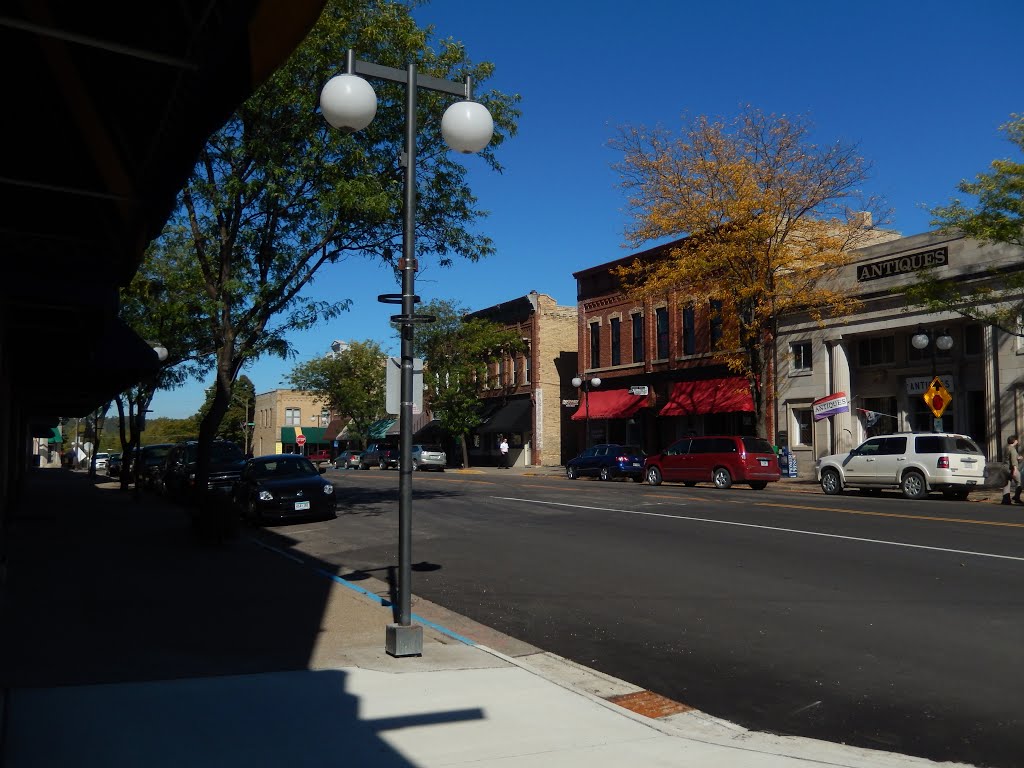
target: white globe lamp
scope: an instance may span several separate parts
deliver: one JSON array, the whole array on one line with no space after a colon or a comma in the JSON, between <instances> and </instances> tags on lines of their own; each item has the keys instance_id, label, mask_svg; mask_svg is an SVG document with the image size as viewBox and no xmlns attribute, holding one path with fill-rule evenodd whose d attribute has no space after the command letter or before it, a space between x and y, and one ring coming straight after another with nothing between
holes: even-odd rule
<instances>
[{"instance_id":1,"label":"white globe lamp","mask_svg":"<svg viewBox=\"0 0 1024 768\"><path fill-rule=\"evenodd\" d=\"M441 129L444 140L452 149L465 154L472 154L480 151L488 145L493 135L493 120L488 110L479 102L463 101L448 106L442 118Z\"/></svg>"},{"instance_id":2,"label":"white globe lamp","mask_svg":"<svg viewBox=\"0 0 1024 768\"><path fill-rule=\"evenodd\" d=\"M331 126L351 132L359 131L368 126L375 116L377 108L377 99L373 88L364 78L350 74L343 74L331 78L323 88L320 97L320 105L324 117Z\"/></svg>"}]
</instances>

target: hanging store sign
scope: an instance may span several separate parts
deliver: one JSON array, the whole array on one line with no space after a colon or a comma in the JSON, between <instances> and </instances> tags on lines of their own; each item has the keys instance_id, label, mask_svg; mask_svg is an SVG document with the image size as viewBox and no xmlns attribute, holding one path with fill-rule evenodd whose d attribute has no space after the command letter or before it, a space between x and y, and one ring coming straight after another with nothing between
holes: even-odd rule
<instances>
[{"instance_id":1,"label":"hanging store sign","mask_svg":"<svg viewBox=\"0 0 1024 768\"><path fill-rule=\"evenodd\" d=\"M813 417L815 422L837 413L849 412L850 408L849 399L845 392L838 392L826 397L816 400L812 403Z\"/></svg>"},{"instance_id":2,"label":"hanging store sign","mask_svg":"<svg viewBox=\"0 0 1024 768\"><path fill-rule=\"evenodd\" d=\"M630 395L639 396L648 396L649 392L649 387L646 385L635 385L629 387L628 391Z\"/></svg>"},{"instance_id":3,"label":"hanging store sign","mask_svg":"<svg viewBox=\"0 0 1024 768\"><path fill-rule=\"evenodd\" d=\"M948 250L946 246L926 251L895 257L857 266L857 281L862 282L906 274L928 268L947 265L949 261Z\"/></svg>"}]
</instances>

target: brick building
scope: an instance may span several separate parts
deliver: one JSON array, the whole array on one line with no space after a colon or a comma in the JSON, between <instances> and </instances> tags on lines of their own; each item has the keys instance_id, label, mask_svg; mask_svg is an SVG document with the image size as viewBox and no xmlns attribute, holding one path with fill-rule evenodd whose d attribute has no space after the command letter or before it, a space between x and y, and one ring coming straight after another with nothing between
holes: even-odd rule
<instances>
[{"instance_id":1,"label":"brick building","mask_svg":"<svg viewBox=\"0 0 1024 768\"><path fill-rule=\"evenodd\" d=\"M286 452L307 453L322 449L331 450L336 436L328 433L332 418L330 410L313 394L285 389L277 389L255 395L255 417L252 443L254 456ZM301 434L307 439L301 450L295 439Z\"/></svg>"},{"instance_id":2,"label":"brick building","mask_svg":"<svg viewBox=\"0 0 1024 768\"><path fill-rule=\"evenodd\" d=\"M527 344L527 353L516 359L506 359L493 366L490 379L495 383L485 393L485 421L469 437L469 452L472 464L494 464L498 457L498 436L504 434L509 440L511 463L521 466L559 466L575 454L575 443L566 437L571 428L562 406L563 398L572 395L566 384L576 373L577 313L576 307L559 305L551 296L533 291L528 295L471 313L466 317L485 319L516 331Z\"/></svg>"}]
</instances>

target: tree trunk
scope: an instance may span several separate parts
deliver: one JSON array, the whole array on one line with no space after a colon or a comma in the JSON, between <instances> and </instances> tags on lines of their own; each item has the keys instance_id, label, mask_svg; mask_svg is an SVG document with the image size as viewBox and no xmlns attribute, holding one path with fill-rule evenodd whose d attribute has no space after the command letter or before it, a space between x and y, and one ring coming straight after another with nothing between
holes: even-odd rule
<instances>
[{"instance_id":1,"label":"tree trunk","mask_svg":"<svg viewBox=\"0 0 1024 768\"><path fill-rule=\"evenodd\" d=\"M465 432L460 438L462 454L462 465L464 469L470 469L468 454L468 445Z\"/></svg>"},{"instance_id":2,"label":"tree trunk","mask_svg":"<svg viewBox=\"0 0 1024 768\"><path fill-rule=\"evenodd\" d=\"M212 443L230 403L233 378L225 371L231 371L232 365L221 362L218 366L218 374L215 381L213 398L209 409L200 424L197 451L197 462L194 489L195 497L192 501L192 515L193 525L200 534L219 540L225 538L230 529L231 515L229 500L212 497L208 492Z\"/></svg>"}]
</instances>

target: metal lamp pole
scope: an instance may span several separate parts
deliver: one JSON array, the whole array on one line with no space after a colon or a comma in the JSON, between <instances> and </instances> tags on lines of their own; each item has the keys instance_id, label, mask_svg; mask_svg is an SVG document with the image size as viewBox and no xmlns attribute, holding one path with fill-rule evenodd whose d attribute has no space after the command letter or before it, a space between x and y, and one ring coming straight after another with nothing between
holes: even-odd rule
<instances>
[{"instance_id":1,"label":"metal lamp pole","mask_svg":"<svg viewBox=\"0 0 1024 768\"><path fill-rule=\"evenodd\" d=\"M585 410L586 447L589 448L591 440L589 404L589 393L591 388L599 387L601 383L601 379L596 377L586 380L580 377L573 377L572 382L573 386L582 389L584 394Z\"/></svg>"},{"instance_id":2,"label":"metal lamp pole","mask_svg":"<svg viewBox=\"0 0 1024 768\"><path fill-rule=\"evenodd\" d=\"M320 104L325 118L333 127L356 132L370 124L376 112L376 97L371 86L359 75L406 84L404 154L403 257L399 263L402 291L400 295L386 294L377 297L380 302L401 304L402 313L391 318L401 329L399 524L398 621L387 626L385 651L391 656L414 656L422 654L422 627L411 623L411 595L412 431L414 390L413 345L414 323L434 321L432 316L416 315L415 304L420 300L415 294L414 285L417 263L415 259L417 91L418 87L462 97L466 100L452 105L444 113L441 128L445 141L454 149L469 155L487 147L493 133L493 121L487 109L472 99L472 78L467 76L463 83L417 74L416 65L409 62L405 71L355 59L354 50L347 51L346 73L332 78L321 91Z\"/></svg>"}]
</instances>

